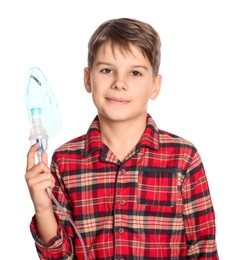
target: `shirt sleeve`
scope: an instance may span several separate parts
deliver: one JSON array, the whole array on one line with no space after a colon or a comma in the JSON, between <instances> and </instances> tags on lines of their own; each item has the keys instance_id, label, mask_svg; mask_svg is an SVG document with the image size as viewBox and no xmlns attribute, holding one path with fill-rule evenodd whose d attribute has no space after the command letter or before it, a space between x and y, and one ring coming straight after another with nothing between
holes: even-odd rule
<instances>
[{"instance_id":1,"label":"shirt sleeve","mask_svg":"<svg viewBox=\"0 0 236 260\"><path fill-rule=\"evenodd\" d=\"M31 222L30 227L30 228L33 238L34 238L37 251L39 258L43 260L50 259L72 259L73 252L73 248L71 243L71 239L66 235L64 230L61 225L60 222L59 218L56 216L57 221L58 225L57 235L53 238L46 244L43 243L38 236L37 232L36 219L34 215Z\"/></svg>"},{"instance_id":2,"label":"shirt sleeve","mask_svg":"<svg viewBox=\"0 0 236 260\"><path fill-rule=\"evenodd\" d=\"M215 236L216 231L215 224L215 216L211 198L208 183L201 159L199 153L195 151L192 161L188 170L182 187L183 205L183 214L187 240L187 259L215 260L219 259L218 256L216 243Z\"/></svg>"}]
</instances>

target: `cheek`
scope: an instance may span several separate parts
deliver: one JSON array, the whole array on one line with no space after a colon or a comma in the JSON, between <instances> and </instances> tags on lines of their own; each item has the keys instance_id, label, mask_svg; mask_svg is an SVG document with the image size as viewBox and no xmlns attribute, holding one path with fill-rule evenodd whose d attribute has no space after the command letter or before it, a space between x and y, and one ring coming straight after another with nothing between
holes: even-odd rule
<instances>
[{"instance_id":1,"label":"cheek","mask_svg":"<svg viewBox=\"0 0 236 260\"><path fill-rule=\"evenodd\" d=\"M101 90L96 88L95 86L92 90L92 95L93 101L96 107L97 107L102 104L103 100L101 99L103 99L103 95Z\"/></svg>"},{"instance_id":2,"label":"cheek","mask_svg":"<svg viewBox=\"0 0 236 260\"><path fill-rule=\"evenodd\" d=\"M142 91L137 91L137 92L133 94L140 97L140 99L144 100L148 100L150 98L151 94L151 89L149 88L145 88L145 89L140 90Z\"/></svg>"}]
</instances>

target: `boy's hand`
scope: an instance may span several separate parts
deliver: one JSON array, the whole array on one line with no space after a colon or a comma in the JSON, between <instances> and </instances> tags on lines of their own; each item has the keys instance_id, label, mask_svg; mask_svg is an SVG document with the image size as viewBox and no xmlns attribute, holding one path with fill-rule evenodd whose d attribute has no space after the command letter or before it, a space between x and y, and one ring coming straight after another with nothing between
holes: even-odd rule
<instances>
[{"instance_id":1,"label":"boy's hand","mask_svg":"<svg viewBox=\"0 0 236 260\"><path fill-rule=\"evenodd\" d=\"M48 166L47 165L48 161L47 158L47 154L45 153L42 154L42 162L35 164L35 155L39 146L38 142L37 144L32 145L27 155L27 165L25 177L34 206L35 210L35 214L40 213L46 210L51 210L52 208L52 203L50 198L47 193L46 189L49 188L53 189L54 185L54 179L50 172L50 170Z\"/></svg>"}]
</instances>

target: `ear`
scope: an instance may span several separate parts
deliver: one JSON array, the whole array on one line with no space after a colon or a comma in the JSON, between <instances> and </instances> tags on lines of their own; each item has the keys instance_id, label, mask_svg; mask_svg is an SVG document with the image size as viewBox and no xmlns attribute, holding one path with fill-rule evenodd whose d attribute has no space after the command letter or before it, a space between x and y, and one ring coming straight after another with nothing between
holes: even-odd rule
<instances>
[{"instance_id":1,"label":"ear","mask_svg":"<svg viewBox=\"0 0 236 260\"><path fill-rule=\"evenodd\" d=\"M150 97L151 99L155 99L158 95L160 91L161 87L162 79L162 77L159 73L154 80L153 85L152 91Z\"/></svg>"},{"instance_id":2,"label":"ear","mask_svg":"<svg viewBox=\"0 0 236 260\"><path fill-rule=\"evenodd\" d=\"M91 88L90 75L90 71L88 67L85 67L84 70L84 84L85 88L88 93L91 93Z\"/></svg>"}]
</instances>

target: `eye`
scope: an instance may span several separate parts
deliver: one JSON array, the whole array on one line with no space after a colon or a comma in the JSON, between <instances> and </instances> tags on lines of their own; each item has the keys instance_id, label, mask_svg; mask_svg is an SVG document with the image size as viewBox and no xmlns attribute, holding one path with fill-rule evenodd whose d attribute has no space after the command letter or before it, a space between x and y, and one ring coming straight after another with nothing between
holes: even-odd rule
<instances>
[{"instance_id":1,"label":"eye","mask_svg":"<svg viewBox=\"0 0 236 260\"><path fill-rule=\"evenodd\" d=\"M105 74L109 74L112 73L112 70L108 68L103 68L105 69L101 69L101 72Z\"/></svg>"},{"instance_id":2,"label":"eye","mask_svg":"<svg viewBox=\"0 0 236 260\"><path fill-rule=\"evenodd\" d=\"M141 76L142 74L138 71L133 71L132 70L131 75L136 76Z\"/></svg>"}]
</instances>

